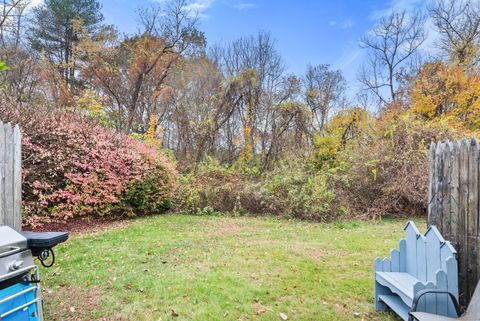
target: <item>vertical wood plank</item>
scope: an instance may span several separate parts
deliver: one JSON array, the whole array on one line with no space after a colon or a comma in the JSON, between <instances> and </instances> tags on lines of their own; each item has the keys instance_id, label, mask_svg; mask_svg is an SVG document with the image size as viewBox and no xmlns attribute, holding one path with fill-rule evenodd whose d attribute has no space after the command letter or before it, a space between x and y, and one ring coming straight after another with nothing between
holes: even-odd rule
<instances>
[{"instance_id":1,"label":"vertical wood plank","mask_svg":"<svg viewBox=\"0 0 480 321\"><path fill-rule=\"evenodd\" d=\"M424 236L420 235L417 239L416 247L417 253L417 279L425 284L427 280L427 265L426 244L426 240Z\"/></svg>"},{"instance_id":2,"label":"vertical wood plank","mask_svg":"<svg viewBox=\"0 0 480 321\"><path fill-rule=\"evenodd\" d=\"M382 261L382 271L387 272L391 272L391 263L390 259L386 258Z\"/></svg>"},{"instance_id":3,"label":"vertical wood plank","mask_svg":"<svg viewBox=\"0 0 480 321\"><path fill-rule=\"evenodd\" d=\"M0 124L0 224L5 224L6 222L6 217L4 197L4 193L5 189L4 190L5 178L5 136L4 125L1 121Z\"/></svg>"},{"instance_id":4,"label":"vertical wood plank","mask_svg":"<svg viewBox=\"0 0 480 321\"><path fill-rule=\"evenodd\" d=\"M441 216L442 218L437 226L437 227L441 233L446 239L450 239L451 233L451 219L450 215L451 207L450 208L451 192L450 188L451 186L451 145L448 141L444 144L443 157L443 168L442 197L443 195L442 204L442 212Z\"/></svg>"},{"instance_id":5,"label":"vertical wood plank","mask_svg":"<svg viewBox=\"0 0 480 321\"><path fill-rule=\"evenodd\" d=\"M407 223L405 228L406 238L406 272L414 276L417 276L417 268L416 263L417 251L416 246L417 238L420 234L414 223L411 221Z\"/></svg>"},{"instance_id":6,"label":"vertical wood plank","mask_svg":"<svg viewBox=\"0 0 480 321\"><path fill-rule=\"evenodd\" d=\"M13 131L13 195L13 225L17 230L21 230L22 224L22 214L21 210L22 202L22 171L21 138L20 127L16 125Z\"/></svg>"},{"instance_id":7,"label":"vertical wood plank","mask_svg":"<svg viewBox=\"0 0 480 321\"><path fill-rule=\"evenodd\" d=\"M477 241L476 237L478 229L478 185L479 163L479 145L477 139L473 138L470 143L469 158L469 195L468 193L469 207L467 217L467 244L466 253L468 253L467 258L467 269L466 273L471 281L467 282L467 292L469 298L472 295L476 284L473 284L472 280L477 280L477 271L476 267L477 257Z\"/></svg>"},{"instance_id":8,"label":"vertical wood plank","mask_svg":"<svg viewBox=\"0 0 480 321\"><path fill-rule=\"evenodd\" d=\"M461 304L464 305L467 303L467 295L466 291L468 282L467 273L467 228L468 199L469 189L469 171L468 173L469 165L469 151L470 145L466 139L462 139L460 147L459 172L460 183L459 184L460 191L459 200L459 207L458 230L459 235L458 240L459 244L457 250L457 256L459 263L459 282L461 290L459 297Z\"/></svg>"},{"instance_id":9,"label":"vertical wood plank","mask_svg":"<svg viewBox=\"0 0 480 321\"><path fill-rule=\"evenodd\" d=\"M399 272L400 270L400 252L397 250L396 249L392 249L391 252L391 272Z\"/></svg>"},{"instance_id":10,"label":"vertical wood plank","mask_svg":"<svg viewBox=\"0 0 480 321\"><path fill-rule=\"evenodd\" d=\"M444 144L438 144L435 157L435 185L436 183L435 190L435 209L433 217L433 221L432 225L436 225L441 229L441 223L443 219L442 217L443 211L443 193L442 195L443 190L442 186L444 178L443 175L443 167L444 163L443 152Z\"/></svg>"},{"instance_id":11,"label":"vertical wood plank","mask_svg":"<svg viewBox=\"0 0 480 321\"><path fill-rule=\"evenodd\" d=\"M432 142L430 145L429 152L429 185L428 208L428 225L432 225L435 220L433 216L435 209L435 185L436 187L435 178L436 180L435 171L435 162L436 148L436 144Z\"/></svg>"},{"instance_id":12,"label":"vertical wood plank","mask_svg":"<svg viewBox=\"0 0 480 321\"><path fill-rule=\"evenodd\" d=\"M436 301L436 313L440 315L447 316L448 314L448 298L446 294L437 294ZM436 289L446 291L447 289L447 277L446 273L442 270L437 272L436 279Z\"/></svg>"},{"instance_id":13,"label":"vertical wood plank","mask_svg":"<svg viewBox=\"0 0 480 321\"><path fill-rule=\"evenodd\" d=\"M427 282L436 282L436 273L441 267L441 251L440 247L443 241L443 239L439 232L435 226L431 226L427 231L425 235L426 240L427 272Z\"/></svg>"},{"instance_id":14,"label":"vertical wood plank","mask_svg":"<svg viewBox=\"0 0 480 321\"><path fill-rule=\"evenodd\" d=\"M425 296L426 312L436 314L436 294L426 294ZM433 282L428 282L425 287L425 289L435 289L435 286Z\"/></svg>"},{"instance_id":15,"label":"vertical wood plank","mask_svg":"<svg viewBox=\"0 0 480 321\"><path fill-rule=\"evenodd\" d=\"M424 296L420 298L418 302L417 309L418 312L426 312L426 300L425 296ZM420 282L417 282L414 286L414 294L418 293L420 291L425 289L425 285Z\"/></svg>"},{"instance_id":16,"label":"vertical wood plank","mask_svg":"<svg viewBox=\"0 0 480 321\"><path fill-rule=\"evenodd\" d=\"M14 227L13 210L13 196L14 192L13 175L13 160L14 156L13 131L11 124L7 123L9 124L5 124L5 135L6 139L5 144L5 183L4 187L5 189L4 196L6 224L7 225Z\"/></svg>"},{"instance_id":17,"label":"vertical wood plank","mask_svg":"<svg viewBox=\"0 0 480 321\"><path fill-rule=\"evenodd\" d=\"M441 243L441 269L445 271L447 271L447 260L450 258L456 258L456 251L453 247L451 243L449 241L445 241L442 245Z\"/></svg>"},{"instance_id":18,"label":"vertical wood plank","mask_svg":"<svg viewBox=\"0 0 480 321\"><path fill-rule=\"evenodd\" d=\"M450 293L452 293L458 300L459 296L458 280L457 276L458 274L458 270L457 261L452 257L450 257L446 262L447 267L446 272L447 270L447 288ZM451 317L457 317L455 308L453 303L450 299L449 301L448 308L448 315Z\"/></svg>"},{"instance_id":19,"label":"vertical wood plank","mask_svg":"<svg viewBox=\"0 0 480 321\"><path fill-rule=\"evenodd\" d=\"M480 184L480 146L477 139L477 174L476 179L478 207L477 208L476 215L474 215L474 226L472 229L473 233L472 240L474 251L476 258L473 263L475 265L471 268L476 270L472 274L467 282L470 286L470 295L469 300L473 295L476 285L480 279Z\"/></svg>"},{"instance_id":20,"label":"vertical wood plank","mask_svg":"<svg viewBox=\"0 0 480 321\"><path fill-rule=\"evenodd\" d=\"M460 150L460 145L458 141L453 141L450 158L451 171L450 202L450 210L451 230L450 237L446 238L452 243L455 248L458 248L459 242L459 228L458 224L459 214L459 201L460 187L459 168L460 158L459 154Z\"/></svg>"},{"instance_id":21,"label":"vertical wood plank","mask_svg":"<svg viewBox=\"0 0 480 321\"><path fill-rule=\"evenodd\" d=\"M399 243L400 261L400 272L406 272L406 242L405 240L401 240Z\"/></svg>"}]
</instances>

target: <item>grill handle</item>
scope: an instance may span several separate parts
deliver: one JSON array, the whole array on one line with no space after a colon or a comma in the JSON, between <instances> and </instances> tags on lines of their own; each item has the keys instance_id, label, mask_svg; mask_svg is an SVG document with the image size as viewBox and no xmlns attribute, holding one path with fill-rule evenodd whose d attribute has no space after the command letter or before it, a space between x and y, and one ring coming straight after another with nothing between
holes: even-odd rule
<instances>
[{"instance_id":1,"label":"grill handle","mask_svg":"<svg viewBox=\"0 0 480 321\"><path fill-rule=\"evenodd\" d=\"M10 247L10 250L6 252L0 253L0 258L3 257L8 256L17 252L22 249L18 248L20 247Z\"/></svg>"},{"instance_id":2,"label":"grill handle","mask_svg":"<svg viewBox=\"0 0 480 321\"><path fill-rule=\"evenodd\" d=\"M0 276L0 282L1 282L14 277L25 273L35 268L35 265L31 265L33 266L28 266L24 268L16 270L16 271L5 274Z\"/></svg>"}]
</instances>

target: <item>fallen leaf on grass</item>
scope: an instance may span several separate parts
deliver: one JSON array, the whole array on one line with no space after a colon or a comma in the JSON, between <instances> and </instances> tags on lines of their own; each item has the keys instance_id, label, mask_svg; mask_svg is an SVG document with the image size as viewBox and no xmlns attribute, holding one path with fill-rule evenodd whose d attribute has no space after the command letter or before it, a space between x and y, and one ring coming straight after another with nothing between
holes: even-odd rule
<instances>
[{"instance_id":1,"label":"fallen leaf on grass","mask_svg":"<svg viewBox=\"0 0 480 321\"><path fill-rule=\"evenodd\" d=\"M267 309L263 307L259 307L259 308L255 310L255 313L259 315L259 314L263 314L263 313L267 312Z\"/></svg>"}]
</instances>

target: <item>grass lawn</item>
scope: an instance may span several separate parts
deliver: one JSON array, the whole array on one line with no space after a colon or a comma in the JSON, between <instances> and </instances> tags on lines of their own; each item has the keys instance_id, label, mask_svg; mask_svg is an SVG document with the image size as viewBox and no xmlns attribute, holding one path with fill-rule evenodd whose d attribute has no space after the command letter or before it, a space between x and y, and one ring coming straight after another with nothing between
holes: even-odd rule
<instances>
[{"instance_id":1,"label":"grass lawn","mask_svg":"<svg viewBox=\"0 0 480 321\"><path fill-rule=\"evenodd\" d=\"M330 224L319 224L270 218L248 218L204 217L172 215L140 219L102 232L72 235L69 242L57 248L57 263L52 269L42 270L45 304L46 320L149 320L281 320L280 313L286 314L289 320L397 320L392 314L376 313L373 308L373 261L376 256L387 256L403 235L405 221L357 222Z\"/></svg>"}]
</instances>

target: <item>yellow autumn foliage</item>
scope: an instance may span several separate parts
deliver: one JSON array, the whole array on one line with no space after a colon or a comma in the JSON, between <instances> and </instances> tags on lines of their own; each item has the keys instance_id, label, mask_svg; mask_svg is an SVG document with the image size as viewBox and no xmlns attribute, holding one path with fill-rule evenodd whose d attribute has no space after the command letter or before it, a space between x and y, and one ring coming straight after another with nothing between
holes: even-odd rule
<instances>
[{"instance_id":1,"label":"yellow autumn foliage","mask_svg":"<svg viewBox=\"0 0 480 321\"><path fill-rule=\"evenodd\" d=\"M145 143L150 146L158 148L161 148L162 142L160 138L161 136L162 130L158 122L158 117L155 115L151 115L149 119L149 126L144 136Z\"/></svg>"},{"instance_id":2,"label":"yellow autumn foliage","mask_svg":"<svg viewBox=\"0 0 480 321\"><path fill-rule=\"evenodd\" d=\"M422 116L425 120L443 123L455 130L473 134L480 133L480 74L475 71L468 72L461 67L453 65L447 65L440 62L428 63L424 65L413 85L410 99L412 105L410 110L415 114Z\"/></svg>"},{"instance_id":3,"label":"yellow autumn foliage","mask_svg":"<svg viewBox=\"0 0 480 321\"><path fill-rule=\"evenodd\" d=\"M330 120L324 132L315 134L313 138L314 152L314 158L316 163L321 167L326 163L330 165L333 165L338 153L348 147L347 144L359 138L369 130L369 121L373 120L372 115L366 110L358 108L353 108L342 111Z\"/></svg>"}]
</instances>

